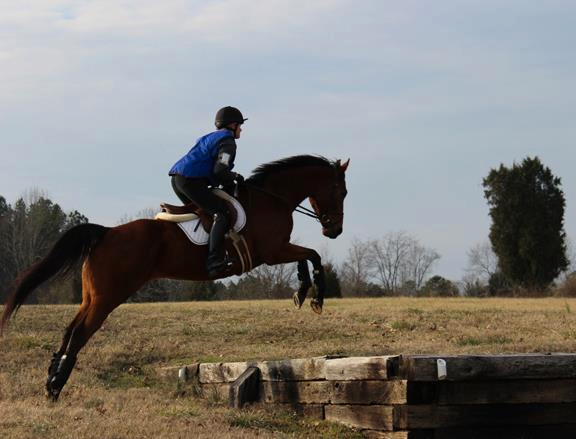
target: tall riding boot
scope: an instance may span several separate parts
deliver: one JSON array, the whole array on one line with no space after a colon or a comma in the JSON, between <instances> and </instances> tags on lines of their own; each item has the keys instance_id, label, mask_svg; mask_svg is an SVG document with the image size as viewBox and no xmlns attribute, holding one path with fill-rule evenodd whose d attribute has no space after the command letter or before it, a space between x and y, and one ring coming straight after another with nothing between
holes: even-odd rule
<instances>
[{"instance_id":1,"label":"tall riding boot","mask_svg":"<svg viewBox=\"0 0 576 439\"><path fill-rule=\"evenodd\" d=\"M209 277L211 278L215 277L228 267L228 262L224 256L223 245L224 238L229 226L228 218L224 215L219 213L214 215L214 221L209 238L209 251L207 263L207 269Z\"/></svg>"}]
</instances>

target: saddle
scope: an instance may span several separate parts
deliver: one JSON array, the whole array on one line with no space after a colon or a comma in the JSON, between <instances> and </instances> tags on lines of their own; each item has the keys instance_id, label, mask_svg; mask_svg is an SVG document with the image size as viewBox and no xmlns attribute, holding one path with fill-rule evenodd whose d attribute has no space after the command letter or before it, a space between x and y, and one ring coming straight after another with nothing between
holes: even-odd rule
<instances>
[{"instance_id":1,"label":"saddle","mask_svg":"<svg viewBox=\"0 0 576 439\"><path fill-rule=\"evenodd\" d=\"M212 226L213 220L212 216L199 207L195 203L190 203L184 206L177 206L162 202L161 207L162 211L156 215L156 220L161 220L175 222L183 231L193 244L198 245L207 245L209 238L209 234ZM241 232L246 225L246 214L240 202L222 190L214 189L213 193L223 199L227 204L229 208L231 226L228 236L233 247L238 255L240 263L239 273L243 273L249 271L253 268L253 263L249 245ZM201 223L202 229L198 230Z\"/></svg>"},{"instance_id":2,"label":"saddle","mask_svg":"<svg viewBox=\"0 0 576 439\"><path fill-rule=\"evenodd\" d=\"M174 222L183 222L192 220L199 218L203 228L208 233L210 232L213 222L213 217L208 213L194 203L192 202L182 206L178 206L165 203L160 203L161 212L156 215L156 219ZM230 224L235 225L238 218L238 213L236 208L229 198L231 198L231 196L220 190L215 190L214 193L225 201L228 206Z\"/></svg>"}]
</instances>

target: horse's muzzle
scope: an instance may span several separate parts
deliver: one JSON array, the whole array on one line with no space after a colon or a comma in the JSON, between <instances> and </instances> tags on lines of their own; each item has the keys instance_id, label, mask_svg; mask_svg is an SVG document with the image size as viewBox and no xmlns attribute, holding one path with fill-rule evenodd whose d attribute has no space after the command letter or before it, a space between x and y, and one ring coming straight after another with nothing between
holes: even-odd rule
<instances>
[{"instance_id":1,"label":"horse's muzzle","mask_svg":"<svg viewBox=\"0 0 576 439\"><path fill-rule=\"evenodd\" d=\"M332 239L336 238L341 234L343 230L342 226L334 226L332 227L328 227L330 228L323 227L322 231L323 235Z\"/></svg>"}]
</instances>

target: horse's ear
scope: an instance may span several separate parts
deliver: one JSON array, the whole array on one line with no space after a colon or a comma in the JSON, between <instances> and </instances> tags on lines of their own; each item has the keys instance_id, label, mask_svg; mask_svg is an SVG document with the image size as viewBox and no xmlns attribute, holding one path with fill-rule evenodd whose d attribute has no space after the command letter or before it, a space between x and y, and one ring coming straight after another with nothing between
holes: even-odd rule
<instances>
[{"instance_id":1,"label":"horse's ear","mask_svg":"<svg viewBox=\"0 0 576 439\"><path fill-rule=\"evenodd\" d=\"M339 159L338 162L337 162L341 170L344 172L347 170L350 160L349 158L347 161L341 164Z\"/></svg>"}]
</instances>

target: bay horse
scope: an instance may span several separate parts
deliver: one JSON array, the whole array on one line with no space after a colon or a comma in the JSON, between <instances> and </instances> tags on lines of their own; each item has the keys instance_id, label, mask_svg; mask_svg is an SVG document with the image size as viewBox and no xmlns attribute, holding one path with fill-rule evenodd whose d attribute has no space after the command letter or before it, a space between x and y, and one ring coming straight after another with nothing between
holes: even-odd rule
<instances>
[{"instance_id":1,"label":"bay horse","mask_svg":"<svg viewBox=\"0 0 576 439\"><path fill-rule=\"evenodd\" d=\"M207 246L193 245L176 223L161 220L141 219L111 228L95 224L81 224L66 231L46 256L34 264L17 278L7 299L0 323L0 332L34 289L47 280L64 274L82 261L82 301L78 312L65 331L60 349L54 354L50 363L46 385L47 397L53 401L57 400L73 369L79 352L114 309L124 302L149 280L163 278L203 281L209 279L206 269ZM316 296L311 302L312 310L321 314L325 290L324 273L320 256L315 250L291 243L290 238L293 227L292 213L307 197L326 237L335 238L343 232L343 202L347 193L345 175L349 162L330 161L323 157L302 155L287 158L259 166L238 190L238 199L246 212L247 224L242 233L251 256L252 268L264 263L269 265L297 262L299 288L293 299L297 307L301 307L312 284L307 261L312 263ZM237 259L228 274L242 274L243 267ZM233 253L232 244L227 240L226 247Z\"/></svg>"}]
</instances>

